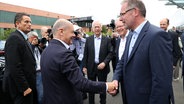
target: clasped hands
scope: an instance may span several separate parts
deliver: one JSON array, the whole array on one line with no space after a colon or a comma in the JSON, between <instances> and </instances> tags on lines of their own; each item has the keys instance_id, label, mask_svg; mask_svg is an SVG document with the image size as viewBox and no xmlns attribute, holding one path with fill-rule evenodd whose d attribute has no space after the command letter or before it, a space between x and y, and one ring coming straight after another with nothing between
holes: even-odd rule
<instances>
[{"instance_id":1,"label":"clasped hands","mask_svg":"<svg viewBox=\"0 0 184 104\"><path fill-rule=\"evenodd\" d=\"M115 80L111 82L106 82L106 83L108 86L107 92L112 95L115 95L117 92L118 86L118 82L119 81Z\"/></svg>"}]
</instances>

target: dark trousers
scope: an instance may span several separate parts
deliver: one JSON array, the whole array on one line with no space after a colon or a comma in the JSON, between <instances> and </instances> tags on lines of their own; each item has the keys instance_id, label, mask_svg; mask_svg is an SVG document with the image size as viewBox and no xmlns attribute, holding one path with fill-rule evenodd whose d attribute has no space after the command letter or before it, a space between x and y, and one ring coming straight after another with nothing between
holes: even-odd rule
<instances>
[{"instance_id":1,"label":"dark trousers","mask_svg":"<svg viewBox=\"0 0 184 104\"><path fill-rule=\"evenodd\" d=\"M94 66L95 70L94 68L95 74L93 75L88 75L88 79L92 80L93 81L97 81L98 78L98 81L106 82L107 78L107 74L106 73L102 73L101 71L97 69L97 64L94 65L95 67ZM95 94L93 93L89 93L89 104L95 104ZM106 93L102 93L101 95L100 93L100 104L106 104Z\"/></svg>"},{"instance_id":2,"label":"dark trousers","mask_svg":"<svg viewBox=\"0 0 184 104\"><path fill-rule=\"evenodd\" d=\"M18 95L12 100L14 100L14 104L38 104L37 95L37 94L36 90L32 90L32 92L26 96L23 96L23 94Z\"/></svg>"},{"instance_id":3,"label":"dark trousers","mask_svg":"<svg viewBox=\"0 0 184 104\"><path fill-rule=\"evenodd\" d=\"M11 99L13 102L13 104L38 104L37 97L37 96L36 92L37 94L36 90L32 90L32 92L26 96L23 96L23 93L20 93L16 95L11 95L10 93ZM9 96L9 95L7 92L6 94Z\"/></svg>"},{"instance_id":4,"label":"dark trousers","mask_svg":"<svg viewBox=\"0 0 184 104\"><path fill-rule=\"evenodd\" d=\"M2 87L2 82L0 82L0 104L13 104L13 102L11 98L8 94L4 93Z\"/></svg>"}]
</instances>

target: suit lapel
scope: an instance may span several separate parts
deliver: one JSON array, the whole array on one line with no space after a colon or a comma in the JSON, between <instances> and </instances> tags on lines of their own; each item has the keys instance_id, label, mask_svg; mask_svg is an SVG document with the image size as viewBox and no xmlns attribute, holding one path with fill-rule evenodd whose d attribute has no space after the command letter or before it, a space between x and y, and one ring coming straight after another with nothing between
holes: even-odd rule
<instances>
[{"instance_id":1,"label":"suit lapel","mask_svg":"<svg viewBox=\"0 0 184 104\"><path fill-rule=\"evenodd\" d=\"M23 40L25 43L27 47L34 59L35 59L33 51L31 48L31 44L26 40L25 39L21 33L17 30L16 31L19 35L18 36L23 39Z\"/></svg>"},{"instance_id":2,"label":"suit lapel","mask_svg":"<svg viewBox=\"0 0 184 104\"><path fill-rule=\"evenodd\" d=\"M100 47L99 54L99 58L101 54L101 51L103 51L103 47L105 42L104 43L105 40L103 35L102 34Z\"/></svg>"},{"instance_id":3,"label":"suit lapel","mask_svg":"<svg viewBox=\"0 0 184 104\"><path fill-rule=\"evenodd\" d=\"M91 44L87 45L90 47L91 45L92 51L93 51L91 56L94 57L93 60L95 57L95 47L94 43L95 45L94 36L93 34L90 38L92 39L88 39L92 41L88 42Z\"/></svg>"},{"instance_id":4,"label":"suit lapel","mask_svg":"<svg viewBox=\"0 0 184 104\"><path fill-rule=\"evenodd\" d=\"M127 41L125 45L125 51L124 52L125 56L124 60L126 61L123 61L127 63L128 59L129 46L130 44L132 35L130 31L127 37Z\"/></svg>"},{"instance_id":5,"label":"suit lapel","mask_svg":"<svg viewBox=\"0 0 184 104\"><path fill-rule=\"evenodd\" d=\"M131 60L131 59L136 51L141 42L141 41L144 37L146 34L148 28L150 24L151 23L147 22L142 29L134 45L134 47L130 54L129 58L127 54L127 60L128 58L127 63ZM132 40L130 38L129 42ZM129 48L129 47L130 46L126 47ZM129 44L130 44L131 43L129 43Z\"/></svg>"}]
</instances>

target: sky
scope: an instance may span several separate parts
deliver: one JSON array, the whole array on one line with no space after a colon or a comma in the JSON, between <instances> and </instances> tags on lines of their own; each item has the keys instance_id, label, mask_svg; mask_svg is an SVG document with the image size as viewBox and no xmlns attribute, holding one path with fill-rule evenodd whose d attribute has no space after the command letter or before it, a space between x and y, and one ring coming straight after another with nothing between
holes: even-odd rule
<instances>
[{"instance_id":1,"label":"sky","mask_svg":"<svg viewBox=\"0 0 184 104\"><path fill-rule=\"evenodd\" d=\"M116 19L117 16L120 12L121 4L120 4L122 0L0 0L0 2L16 5L43 10L56 13L74 16L79 17L93 16L93 20L98 20L102 22L104 24L109 24L111 20L112 19ZM141 0L143 1L145 5L147 10L147 14L146 19L150 21L153 24L157 26L159 26L159 23L162 18L169 18L170 20L170 26L177 26L183 24L184 24L184 20L182 21L183 18L181 17L184 17L184 10L180 9L179 9L175 6L165 6L166 1L152 0Z\"/></svg>"}]
</instances>

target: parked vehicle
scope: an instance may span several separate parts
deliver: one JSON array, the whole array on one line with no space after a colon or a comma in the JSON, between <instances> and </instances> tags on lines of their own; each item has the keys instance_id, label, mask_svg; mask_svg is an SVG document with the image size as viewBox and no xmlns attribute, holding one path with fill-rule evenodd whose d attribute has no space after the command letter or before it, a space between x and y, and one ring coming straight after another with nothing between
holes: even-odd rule
<instances>
[{"instance_id":1,"label":"parked vehicle","mask_svg":"<svg viewBox=\"0 0 184 104\"><path fill-rule=\"evenodd\" d=\"M4 56L5 52L4 49L6 41L5 40L1 40L0 43L0 56Z\"/></svg>"}]
</instances>

